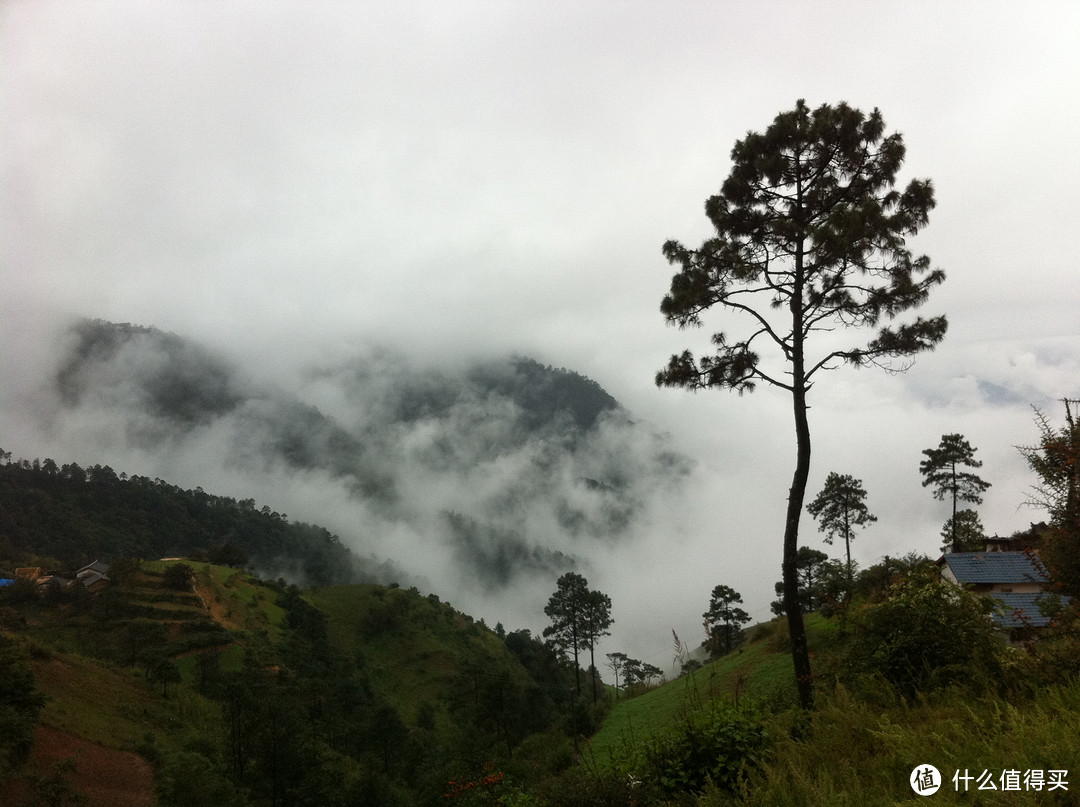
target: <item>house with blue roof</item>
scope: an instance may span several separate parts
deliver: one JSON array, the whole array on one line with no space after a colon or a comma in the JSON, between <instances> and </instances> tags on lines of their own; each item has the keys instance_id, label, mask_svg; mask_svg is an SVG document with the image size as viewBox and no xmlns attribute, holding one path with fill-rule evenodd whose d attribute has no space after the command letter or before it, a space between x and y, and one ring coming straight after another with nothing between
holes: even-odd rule
<instances>
[{"instance_id":1,"label":"house with blue roof","mask_svg":"<svg viewBox=\"0 0 1080 807\"><path fill-rule=\"evenodd\" d=\"M953 553L945 554L938 562L943 578L1001 602L1003 606L994 612L995 622L1015 640L1020 641L1032 638L1033 632L1048 625L1052 619L1042 614L1040 604L1048 595L1051 581L1035 550L1021 551L998 551ZM1062 596L1061 600L1067 602L1068 598Z\"/></svg>"}]
</instances>

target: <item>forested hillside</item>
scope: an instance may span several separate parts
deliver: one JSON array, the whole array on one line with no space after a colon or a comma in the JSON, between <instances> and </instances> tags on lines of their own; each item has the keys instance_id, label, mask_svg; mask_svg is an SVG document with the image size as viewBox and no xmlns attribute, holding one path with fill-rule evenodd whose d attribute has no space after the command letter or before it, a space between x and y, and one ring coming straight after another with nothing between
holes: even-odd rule
<instances>
[{"instance_id":1,"label":"forested hillside","mask_svg":"<svg viewBox=\"0 0 1080 807\"><path fill-rule=\"evenodd\" d=\"M15 562L32 555L55 559L58 564L81 566L98 558L110 560L117 558L199 557L239 566L250 564L264 570L319 585L377 579L380 572L375 561L360 559L323 527L289 521L286 516L248 499L239 501L197 490L184 490L163 480L127 475L97 464L84 469L76 463L59 464L52 459L12 462L9 454L0 451L0 560Z\"/></svg>"}]
</instances>

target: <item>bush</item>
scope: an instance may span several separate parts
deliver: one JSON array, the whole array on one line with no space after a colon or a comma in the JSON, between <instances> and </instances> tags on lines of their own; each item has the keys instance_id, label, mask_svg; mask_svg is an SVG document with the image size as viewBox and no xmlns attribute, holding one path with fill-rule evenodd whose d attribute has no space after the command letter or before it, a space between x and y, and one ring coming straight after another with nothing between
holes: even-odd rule
<instances>
[{"instance_id":1,"label":"bush","mask_svg":"<svg viewBox=\"0 0 1080 807\"><path fill-rule=\"evenodd\" d=\"M28 756L32 745L34 728L40 711L44 704L44 698L35 688L34 678L26 647L18 642L0 635L0 781L2 781L22 764Z\"/></svg>"},{"instance_id":2,"label":"bush","mask_svg":"<svg viewBox=\"0 0 1080 807\"><path fill-rule=\"evenodd\" d=\"M725 702L714 702L708 706L684 716L673 729L648 741L630 762L630 773L647 785L667 795L702 791L710 782L718 789L734 791L746 767L754 764L767 746L768 736L763 717L756 707L744 703L738 706Z\"/></svg>"},{"instance_id":3,"label":"bush","mask_svg":"<svg viewBox=\"0 0 1080 807\"><path fill-rule=\"evenodd\" d=\"M190 565L183 563L178 563L169 566L164 570L162 583L166 587L172 589L185 591L190 590L195 577L194 570Z\"/></svg>"},{"instance_id":4,"label":"bush","mask_svg":"<svg viewBox=\"0 0 1080 807\"><path fill-rule=\"evenodd\" d=\"M536 788L539 804L563 807L634 807L655 802L652 790L627 775L605 770L588 772L579 767L565 772L562 776L547 782Z\"/></svg>"},{"instance_id":5,"label":"bush","mask_svg":"<svg viewBox=\"0 0 1080 807\"><path fill-rule=\"evenodd\" d=\"M912 698L918 693L956 685L1008 686L1017 652L1007 648L991 617L993 602L942 580L934 570L915 572L889 587L878 602L860 604L851 615L851 638L840 652L838 675L844 680L853 681L868 674L880 676L893 685L903 697Z\"/></svg>"},{"instance_id":6,"label":"bush","mask_svg":"<svg viewBox=\"0 0 1080 807\"><path fill-rule=\"evenodd\" d=\"M1048 597L1044 602L1046 615L1051 617L1051 624L1042 630L1038 640L1030 648L1034 668L1033 673L1036 680L1044 684L1067 683L1080 679L1080 602L1073 600L1066 608L1058 597Z\"/></svg>"}]
</instances>

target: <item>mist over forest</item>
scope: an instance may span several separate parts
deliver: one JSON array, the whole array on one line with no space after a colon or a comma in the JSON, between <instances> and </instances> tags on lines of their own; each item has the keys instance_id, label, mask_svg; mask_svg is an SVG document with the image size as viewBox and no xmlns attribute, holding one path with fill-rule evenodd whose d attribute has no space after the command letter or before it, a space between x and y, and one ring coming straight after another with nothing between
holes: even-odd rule
<instances>
[{"instance_id":1,"label":"mist over forest","mask_svg":"<svg viewBox=\"0 0 1080 807\"><path fill-rule=\"evenodd\" d=\"M455 366L424 365L384 347L360 344L350 357L297 368L303 383L289 389L196 340L145 326L83 319L66 330L54 361L40 367L34 417L51 444L79 454L55 460L110 464L118 472L146 475L224 495L252 498L290 516L327 527L359 556L378 558L400 583L416 584L448 596L514 599L524 587L541 591L565 570L593 571L596 557L646 534L653 523L652 504L683 490L693 465L670 448L663 436L640 423L597 383L573 371L545 366L524 356L468 361Z\"/></svg>"}]
</instances>

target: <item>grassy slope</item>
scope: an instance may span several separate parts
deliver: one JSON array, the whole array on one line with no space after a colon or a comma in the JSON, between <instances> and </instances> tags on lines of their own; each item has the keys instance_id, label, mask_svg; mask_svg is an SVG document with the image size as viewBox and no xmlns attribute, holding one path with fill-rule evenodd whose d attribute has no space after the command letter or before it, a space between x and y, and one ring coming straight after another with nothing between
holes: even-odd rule
<instances>
[{"instance_id":1,"label":"grassy slope","mask_svg":"<svg viewBox=\"0 0 1080 807\"><path fill-rule=\"evenodd\" d=\"M277 594L243 572L232 568L191 561L184 561L195 570L195 592L200 601L199 606L200 614L205 614L207 608L214 619L230 630L266 631L269 638L273 640L280 638L282 620L284 612L276 603ZM162 561L143 562L143 570L159 574L171 563Z\"/></svg>"},{"instance_id":2,"label":"grassy slope","mask_svg":"<svg viewBox=\"0 0 1080 807\"><path fill-rule=\"evenodd\" d=\"M201 698L179 690L173 691L168 699L162 698L160 689L149 684L140 670L119 667L72 654L53 653L39 649L32 652L36 687L48 698L40 719L43 724L69 732L85 739L118 749L131 750L144 741L148 733L153 734L157 741L167 746L176 726L185 723L205 711L206 705L198 703Z\"/></svg>"},{"instance_id":3,"label":"grassy slope","mask_svg":"<svg viewBox=\"0 0 1080 807\"><path fill-rule=\"evenodd\" d=\"M849 807L929 803L913 792L907 780L916 765L934 764L944 775L944 786L931 800L945 804L1012 805L1079 804L1077 773L1080 769L1080 680L1069 684L1042 688L1012 704L991 692L980 695L956 691L936 692L912 702L898 701L890 689L868 690L857 696L842 688L820 695L818 706L808 723L792 734L797 709L780 713L767 724L774 743L758 768L750 768L746 791L734 794L711 791L693 803L701 807L763 807L781 804L809 807ZM593 763L602 768L626 750L671 727L681 715L717 697L733 695L737 684L740 694L763 697L793 687L790 655L782 651L783 624L775 623L741 652L721 659L692 674L634 698L619 701L589 747ZM1000 777L1005 770L1067 770L1068 790L1002 792ZM957 792L952 774L968 770L973 777L990 770L999 791L980 791L974 781L967 792ZM807 620L812 648L821 646L833 625L813 615Z\"/></svg>"},{"instance_id":4,"label":"grassy slope","mask_svg":"<svg viewBox=\"0 0 1080 807\"><path fill-rule=\"evenodd\" d=\"M687 710L694 709L719 697L787 698L793 690L793 668L790 654L781 650L786 626L780 619L750 631L758 637L740 650L706 665L696 671L636 697L623 699L617 702L598 733L589 741L590 753L598 762L605 762L627 746L635 744L669 728L676 719ZM812 649L833 630L833 624L812 613L806 620Z\"/></svg>"},{"instance_id":5,"label":"grassy slope","mask_svg":"<svg viewBox=\"0 0 1080 807\"><path fill-rule=\"evenodd\" d=\"M205 650L184 645L184 624L212 618L231 631L232 643L218 649L223 670L241 670L247 643L281 639L284 612L276 603L277 593L242 572L224 567L186 561L196 572L194 593L174 592L161 588L160 576L170 562L144 561L137 577L126 588L125 599L140 608L134 622L158 622L168 631L171 652L182 674L184 686L171 686L168 698L161 697L161 686L151 686L141 668L90 657L93 651L107 645L120 646L123 627L108 632L89 615L73 618L70 612L33 605L32 626L20 634L31 643L36 685L49 699L41 722L113 748L131 750L152 732L166 749L176 726L202 720L200 715L215 708L191 690L195 679L195 655ZM446 604L411 591L359 584L315 590L306 594L309 601L327 614L330 642L347 654L362 656L377 690L411 723L422 704L443 702L460 682L464 665L503 663L523 675L515 659L492 632Z\"/></svg>"},{"instance_id":6,"label":"grassy slope","mask_svg":"<svg viewBox=\"0 0 1080 807\"><path fill-rule=\"evenodd\" d=\"M858 698L842 688L821 698L809 724L794 737L780 725L774 727L775 742L762 767L750 771L746 796L717 794L699 803L699 807L763 807L780 804L796 804L808 807L861 807L865 805L968 804L986 807L1015 807L1019 805L1078 804L1080 762L1080 680L1067 685L1047 687L1013 704L990 693L979 696L957 692L939 692L911 703L865 693ZM908 784L913 768L928 764L936 766L943 777L942 789L928 800L915 794ZM1025 771L1067 770L1068 789L1027 790L1021 781ZM979 782L953 782L954 773L966 771L975 778L988 771L996 790L979 790ZM1001 776L1006 770L1019 771L1019 790L1003 791Z\"/></svg>"},{"instance_id":7,"label":"grassy slope","mask_svg":"<svg viewBox=\"0 0 1080 807\"><path fill-rule=\"evenodd\" d=\"M196 732L215 719L213 705L185 687L171 687L167 698L162 697L161 686L151 686L142 669L90 657L94 644L115 640L90 616L72 618L67 611L31 606L32 626L19 634L30 643L36 686L48 698L40 722L112 748L131 750L151 732L159 745L168 749L179 725ZM190 562L196 570L196 588L216 618L226 626L240 631L236 637L243 642L243 629L280 633L282 610L274 604L275 593L233 569ZM169 632L172 650L187 684L194 680L194 653L176 641L183 624L205 619L208 615L197 595L161 589L160 576L168 562L144 562L138 575L125 589L125 599L140 609L134 621L159 623ZM222 668L240 669L243 649L238 643L222 650Z\"/></svg>"},{"instance_id":8,"label":"grassy slope","mask_svg":"<svg viewBox=\"0 0 1080 807\"><path fill-rule=\"evenodd\" d=\"M422 704L444 700L459 683L463 666L473 662L485 665L503 663L525 675L501 640L491 631L435 598L423 597L414 591L373 585L352 585L318 589L307 593L307 599L328 616L328 636L332 644L349 654L362 656L378 693L395 707L406 721L413 722Z\"/></svg>"}]
</instances>

